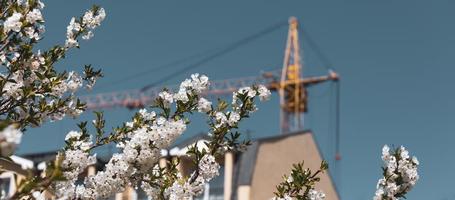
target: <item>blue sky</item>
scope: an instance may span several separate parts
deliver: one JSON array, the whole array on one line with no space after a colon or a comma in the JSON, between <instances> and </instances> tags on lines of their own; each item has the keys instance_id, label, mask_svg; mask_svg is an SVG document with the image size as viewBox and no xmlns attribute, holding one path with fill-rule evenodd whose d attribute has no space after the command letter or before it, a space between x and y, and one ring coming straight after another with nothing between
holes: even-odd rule
<instances>
[{"instance_id":1,"label":"blue sky","mask_svg":"<svg viewBox=\"0 0 455 200\"><path fill-rule=\"evenodd\" d=\"M383 144L404 145L421 161L421 179L414 190L408 195L408 199L421 200L454 198L453 185L455 161L452 155L455 151L453 143L454 133L455 107L453 53L455 49L455 2L447 0L431 1L406 0L398 1L263 1L256 0L246 1L237 0L225 1L94 1L81 0L77 1L45 1L46 32L41 48L64 42L66 26L72 16L80 15L93 4L103 5L108 16L91 41L81 43L81 49L72 51L64 61L59 63L59 68L63 70L81 69L84 64L92 64L103 69L105 76L91 93L139 88L186 66L178 65L159 69L154 72L126 81L121 78L146 70L201 52L228 44L292 16L296 16L327 56L341 76L341 143L342 159L338 164L333 164L333 128L329 127L333 112L333 102L330 96L333 85L324 84L310 89L310 113L306 116L305 126L314 131L325 157L331 162L342 199L365 200L373 196L377 180L380 176L380 152ZM288 28L282 28L244 47L169 80L162 85L174 84L195 72L207 74L212 80L259 75L260 71L280 68ZM63 138L68 131L76 128L75 122L91 119L91 114L86 114L79 119L69 119L28 130L18 153L44 152L59 149L63 144ZM250 130L253 137L264 137L278 134L279 126L278 96L274 94L272 100L259 105L260 110L243 124L244 130ZM323 74L325 70L313 50L304 44L305 73L310 75ZM132 111L117 108L105 111L110 126L114 126L128 119ZM206 130L202 123L197 123L187 131L186 136Z\"/></svg>"}]
</instances>

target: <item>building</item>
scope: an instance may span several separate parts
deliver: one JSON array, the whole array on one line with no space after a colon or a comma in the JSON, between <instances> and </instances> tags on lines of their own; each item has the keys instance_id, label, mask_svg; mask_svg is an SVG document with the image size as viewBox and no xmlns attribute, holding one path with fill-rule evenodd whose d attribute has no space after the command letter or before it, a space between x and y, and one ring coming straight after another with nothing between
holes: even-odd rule
<instances>
[{"instance_id":1,"label":"building","mask_svg":"<svg viewBox=\"0 0 455 200\"><path fill-rule=\"evenodd\" d=\"M245 153L237 155L238 159L234 159L232 185L231 183L230 199L245 200L268 199L272 198L277 185L283 181L283 175L289 175L293 164L300 162L305 161L305 167L315 170L319 169L322 158L318 147L311 131L304 131L295 133L260 139L254 142ZM339 198L334 184L328 172L320 175L321 181L315 186L319 190L323 190L329 200L338 200ZM227 163L228 163L231 156L226 156ZM228 171L225 165L226 172Z\"/></svg>"}]
</instances>

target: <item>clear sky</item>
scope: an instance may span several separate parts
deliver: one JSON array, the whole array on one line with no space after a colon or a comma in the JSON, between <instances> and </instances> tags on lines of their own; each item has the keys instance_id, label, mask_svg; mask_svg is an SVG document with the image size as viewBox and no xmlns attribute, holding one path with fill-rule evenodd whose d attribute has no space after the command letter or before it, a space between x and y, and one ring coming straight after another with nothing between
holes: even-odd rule
<instances>
[{"instance_id":1,"label":"clear sky","mask_svg":"<svg viewBox=\"0 0 455 200\"><path fill-rule=\"evenodd\" d=\"M333 130L328 125L333 118L333 102L330 96L332 87L329 83L310 89L310 111L304 125L314 131L325 157L331 162L342 199L362 200L371 199L374 193L377 180L381 175L380 153L383 144L404 145L419 158L421 179L415 188L407 197L412 200L451 199L455 196L452 179L455 179L454 136L455 105L453 53L455 49L455 2L447 0L430 1L416 0L388 1L305 1L301 0L279 1L240 0L220 1L207 0L193 1L97 1L79 0L75 1L47 1L44 13L47 23L45 37L41 47L46 48L54 44L64 42L66 26L72 16L80 15L94 2L106 8L107 18L90 42L82 42L80 50L73 50L65 61L58 63L61 70L80 69L85 63L103 68L105 76L91 93L139 88L186 66L182 64L159 69L164 64L201 52L228 44L292 16L297 16L312 38L329 58L342 78L341 107L341 141L342 159L338 164L333 164ZM195 72L206 73L212 80L258 75L260 71L281 68L287 28L284 27L240 49L169 80L162 85L174 84ZM24 138L19 153L42 152L59 149L63 144L64 135L70 130L76 128L75 123L92 117L86 114L80 119L51 123L41 128L30 129ZM279 126L278 98L275 93L270 102L259 104L260 110L243 124L244 130L250 130L253 137L264 137L278 134ZM321 62L310 48L304 44L305 73L312 75L326 73ZM106 111L108 126L114 126L130 118L132 111L120 108ZM187 136L206 130L202 123L197 123L186 132ZM153 73L146 73L127 81L122 78L156 68Z\"/></svg>"}]
</instances>

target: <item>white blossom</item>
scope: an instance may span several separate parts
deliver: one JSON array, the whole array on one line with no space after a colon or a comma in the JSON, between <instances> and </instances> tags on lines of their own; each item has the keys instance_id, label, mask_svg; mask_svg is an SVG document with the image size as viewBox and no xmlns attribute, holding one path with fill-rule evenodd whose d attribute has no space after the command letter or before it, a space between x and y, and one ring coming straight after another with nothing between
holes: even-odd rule
<instances>
[{"instance_id":1,"label":"white blossom","mask_svg":"<svg viewBox=\"0 0 455 200\"><path fill-rule=\"evenodd\" d=\"M96 16L92 10L87 11L84 15L82 21L82 23L88 27L88 28L93 29L100 25L103 20L104 20L106 16L105 11L103 8L101 8L96 12L98 12Z\"/></svg>"},{"instance_id":2,"label":"white blossom","mask_svg":"<svg viewBox=\"0 0 455 200\"><path fill-rule=\"evenodd\" d=\"M82 38L82 39L87 40L91 39L94 35L92 31L89 31L83 35Z\"/></svg>"},{"instance_id":3,"label":"white blossom","mask_svg":"<svg viewBox=\"0 0 455 200\"><path fill-rule=\"evenodd\" d=\"M242 94L247 94L248 97L252 98L256 96L257 92L251 87L242 87L244 88L240 88L237 93Z\"/></svg>"},{"instance_id":4,"label":"white blossom","mask_svg":"<svg viewBox=\"0 0 455 200\"><path fill-rule=\"evenodd\" d=\"M65 47L67 48L71 48L79 46L79 45L78 41L74 38L67 38L67 40L65 42Z\"/></svg>"},{"instance_id":5,"label":"white blossom","mask_svg":"<svg viewBox=\"0 0 455 200\"><path fill-rule=\"evenodd\" d=\"M165 192L168 197L169 200L189 200L193 197L187 192L189 191L185 191L184 187L178 183L176 182L174 182L172 186L170 188L166 189L166 192Z\"/></svg>"},{"instance_id":6,"label":"white blossom","mask_svg":"<svg viewBox=\"0 0 455 200\"><path fill-rule=\"evenodd\" d=\"M45 192L42 192L36 191L32 193L33 198L36 200L46 200L45 196Z\"/></svg>"},{"instance_id":7,"label":"white blossom","mask_svg":"<svg viewBox=\"0 0 455 200\"><path fill-rule=\"evenodd\" d=\"M207 182L208 181L201 176L199 176L192 182L188 182L190 181L185 182L184 186L186 194L186 195L193 196L198 196L202 194L204 190L204 187Z\"/></svg>"},{"instance_id":8,"label":"white blossom","mask_svg":"<svg viewBox=\"0 0 455 200\"><path fill-rule=\"evenodd\" d=\"M79 44L77 40L77 33L78 33L82 32L82 39L87 40L93 37L93 35L94 35L92 30L99 26L106 16L105 10L103 8L99 8L95 14L93 10L91 10L87 11L82 18L82 22L77 22L75 18L73 17L67 27L67 37L65 42L65 46L66 48L70 48L77 47Z\"/></svg>"},{"instance_id":9,"label":"white blossom","mask_svg":"<svg viewBox=\"0 0 455 200\"><path fill-rule=\"evenodd\" d=\"M21 93L21 87L25 86L24 85L24 81L23 76L21 72L16 72L12 74L11 75L10 79L14 81L7 81L4 86L3 89L3 91L5 91L6 98L11 97L17 99L20 97ZM6 76L2 75L0 76L4 77Z\"/></svg>"},{"instance_id":10,"label":"white blossom","mask_svg":"<svg viewBox=\"0 0 455 200\"><path fill-rule=\"evenodd\" d=\"M412 162L416 164L417 165L419 165L420 164L417 158L418 157L413 156L412 158Z\"/></svg>"},{"instance_id":11,"label":"white blossom","mask_svg":"<svg viewBox=\"0 0 455 200\"><path fill-rule=\"evenodd\" d=\"M247 97L252 98L256 96L257 94L257 92L251 87L241 87L243 88L239 88L236 92L233 92L232 103L232 104L236 104L238 99L238 95L240 95L238 94L247 95Z\"/></svg>"},{"instance_id":12,"label":"white blossom","mask_svg":"<svg viewBox=\"0 0 455 200\"><path fill-rule=\"evenodd\" d=\"M291 183L294 181L294 180L292 176L288 176L286 180L286 182Z\"/></svg>"},{"instance_id":13,"label":"white blossom","mask_svg":"<svg viewBox=\"0 0 455 200\"><path fill-rule=\"evenodd\" d=\"M160 92L158 96L163 100L163 103L165 107L169 107L170 104L173 103L174 99L172 94L166 91L161 91L163 92Z\"/></svg>"},{"instance_id":14,"label":"white blossom","mask_svg":"<svg viewBox=\"0 0 455 200\"><path fill-rule=\"evenodd\" d=\"M141 186L142 190L146 193L149 198L154 199L158 199L158 197L157 197L160 192L160 189L151 185L147 182L143 181L141 184ZM148 177L147 175L146 177Z\"/></svg>"},{"instance_id":15,"label":"white blossom","mask_svg":"<svg viewBox=\"0 0 455 200\"><path fill-rule=\"evenodd\" d=\"M81 109L77 107L77 100L73 98L73 99L70 100L67 106L67 108L66 113L73 117L76 117L83 113L84 110Z\"/></svg>"},{"instance_id":16,"label":"white blossom","mask_svg":"<svg viewBox=\"0 0 455 200\"><path fill-rule=\"evenodd\" d=\"M228 121L227 121L230 126L232 126L236 125L239 120L240 120L240 116L239 113L238 113L234 111L235 112L229 112L229 117Z\"/></svg>"},{"instance_id":17,"label":"white blossom","mask_svg":"<svg viewBox=\"0 0 455 200\"><path fill-rule=\"evenodd\" d=\"M402 145L400 148L400 155L401 159L409 159L409 153Z\"/></svg>"},{"instance_id":18,"label":"white blossom","mask_svg":"<svg viewBox=\"0 0 455 200\"><path fill-rule=\"evenodd\" d=\"M193 181L192 178L187 179L183 185L179 181L174 182L172 186L166 189L165 194L169 199L181 200L186 199L192 199L192 197L202 194L204 189L204 185L215 177L219 175L219 169L220 167L218 163L216 162L215 157L209 154L205 154L201 159L198 165L198 171L199 173ZM196 176L195 171L191 177Z\"/></svg>"},{"instance_id":19,"label":"white blossom","mask_svg":"<svg viewBox=\"0 0 455 200\"><path fill-rule=\"evenodd\" d=\"M67 35L73 36L75 32L77 32L81 30L81 24L75 21L77 20L73 17L72 17L68 26L67 27Z\"/></svg>"},{"instance_id":20,"label":"white blossom","mask_svg":"<svg viewBox=\"0 0 455 200\"><path fill-rule=\"evenodd\" d=\"M198 93L200 93L206 90L208 90L207 89L209 85L208 77L204 75L200 75L197 73L191 75L191 79L187 79L180 84L180 90L189 90L193 89L194 90Z\"/></svg>"},{"instance_id":21,"label":"white blossom","mask_svg":"<svg viewBox=\"0 0 455 200\"><path fill-rule=\"evenodd\" d=\"M146 120L151 120L155 118L156 117L156 113L154 111L150 112L146 112L148 111L144 108L139 110L139 114Z\"/></svg>"},{"instance_id":22,"label":"white blossom","mask_svg":"<svg viewBox=\"0 0 455 200\"><path fill-rule=\"evenodd\" d=\"M64 172L65 177L69 179L77 179L77 177L82 171L86 169L86 167L92 164L96 163L96 155L91 156L86 152L80 149L75 149L77 150L69 150L65 151L64 160L62 163L62 167L66 168L67 169L71 169Z\"/></svg>"},{"instance_id":23,"label":"white blossom","mask_svg":"<svg viewBox=\"0 0 455 200\"><path fill-rule=\"evenodd\" d=\"M11 31L11 30L15 32L20 32L22 26L22 22L20 21L23 15L20 13L14 12L11 16L6 19L3 24L5 34L6 33L7 33Z\"/></svg>"},{"instance_id":24,"label":"white blossom","mask_svg":"<svg viewBox=\"0 0 455 200\"><path fill-rule=\"evenodd\" d=\"M125 125L126 127L133 128L134 124L133 122L126 122Z\"/></svg>"},{"instance_id":25,"label":"white blossom","mask_svg":"<svg viewBox=\"0 0 455 200\"><path fill-rule=\"evenodd\" d=\"M66 135L65 140L68 141L74 139L72 140L77 140L82 136L82 132L75 131L71 131Z\"/></svg>"},{"instance_id":26,"label":"white blossom","mask_svg":"<svg viewBox=\"0 0 455 200\"><path fill-rule=\"evenodd\" d=\"M199 112L207 113L208 112L212 110L212 102L211 102L206 99L201 97L198 102L198 106L197 107Z\"/></svg>"},{"instance_id":27,"label":"white blossom","mask_svg":"<svg viewBox=\"0 0 455 200\"><path fill-rule=\"evenodd\" d=\"M27 37L31 39L39 40L40 38L39 32L36 32L34 28L32 27L28 27L24 28L24 30L26 34Z\"/></svg>"},{"instance_id":28,"label":"white blossom","mask_svg":"<svg viewBox=\"0 0 455 200\"><path fill-rule=\"evenodd\" d=\"M198 167L201 174L199 175L201 176L207 181L209 181L216 176L220 175L219 174L219 169L220 167L218 163L216 162L215 157L209 154L207 154L203 156L199 163Z\"/></svg>"},{"instance_id":29,"label":"white blossom","mask_svg":"<svg viewBox=\"0 0 455 200\"><path fill-rule=\"evenodd\" d=\"M71 142L71 146L75 149L79 149L85 151L89 150L92 145L91 136L86 137L82 137L84 133L76 131L71 131L66 135L65 139L66 141Z\"/></svg>"},{"instance_id":30,"label":"white blossom","mask_svg":"<svg viewBox=\"0 0 455 200\"><path fill-rule=\"evenodd\" d=\"M56 96L61 97L68 91L68 86L66 81L62 80L63 81L59 81L58 84L53 87L52 90L51 94ZM51 81L53 81L57 78L52 77L54 78L51 78Z\"/></svg>"},{"instance_id":31,"label":"white blossom","mask_svg":"<svg viewBox=\"0 0 455 200\"><path fill-rule=\"evenodd\" d=\"M226 124L227 122L227 118L225 114L221 112L217 112L215 115L216 123L217 121L216 126L217 128L222 126Z\"/></svg>"},{"instance_id":32,"label":"white blossom","mask_svg":"<svg viewBox=\"0 0 455 200\"><path fill-rule=\"evenodd\" d=\"M67 38L65 43L65 47L70 48L79 46L78 45L78 43L75 36L76 36L75 34L80 31L81 31L81 27L82 28L80 23L76 22L76 20L73 16L73 19L72 17L69 24L67 27Z\"/></svg>"},{"instance_id":33,"label":"white blossom","mask_svg":"<svg viewBox=\"0 0 455 200\"><path fill-rule=\"evenodd\" d=\"M271 95L271 93L269 89L263 85L259 85L258 88L259 97L261 101L269 100Z\"/></svg>"},{"instance_id":34,"label":"white blossom","mask_svg":"<svg viewBox=\"0 0 455 200\"><path fill-rule=\"evenodd\" d=\"M86 84L86 88L89 90L91 90L96 83L97 79L97 77L91 77L88 79L88 83Z\"/></svg>"},{"instance_id":35,"label":"white blossom","mask_svg":"<svg viewBox=\"0 0 455 200\"><path fill-rule=\"evenodd\" d=\"M189 100L187 93L187 91L183 89L184 90L180 89L182 90L179 90L179 92L174 94L173 99L176 101L181 101L183 103L187 103Z\"/></svg>"},{"instance_id":36,"label":"white blossom","mask_svg":"<svg viewBox=\"0 0 455 200\"><path fill-rule=\"evenodd\" d=\"M309 200L324 200L325 198L325 194L321 191L317 191L313 189L312 189L308 192L309 198Z\"/></svg>"},{"instance_id":37,"label":"white blossom","mask_svg":"<svg viewBox=\"0 0 455 200\"><path fill-rule=\"evenodd\" d=\"M26 19L28 22L33 24L34 23L37 21L42 21L43 19L42 15L40 10L35 8L31 12L27 13L26 18Z\"/></svg>"},{"instance_id":38,"label":"white blossom","mask_svg":"<svg viewBox=\"0 0 455 200\"><path fill-rule=\"evenodd\" d=\"M208 77L204 75L200 75L196 73L191 75L191 79L187 79L180 84L180 86L179 91L175 94L173 95L173 99L176 101L181 101L182 103L186 103L189 101L188 94L191 94L192 91L196 92L196 94L199 94L206 90L207 90L208 86L209 86ZM206 106L208 105L203 105Z\"/></svg>"},{"instance_id":39,"label":"white blossom","mask_svg":"<svg viewBox=\"0 0 455 200\"><path fill-rule=\"evenodd\" d=\"M82 81L82 77L78 76L76 72L72 71L70 71L67 80L67 87L71 92L75 92L77 90L83 85Z\"/></svg>"}]
</instances>

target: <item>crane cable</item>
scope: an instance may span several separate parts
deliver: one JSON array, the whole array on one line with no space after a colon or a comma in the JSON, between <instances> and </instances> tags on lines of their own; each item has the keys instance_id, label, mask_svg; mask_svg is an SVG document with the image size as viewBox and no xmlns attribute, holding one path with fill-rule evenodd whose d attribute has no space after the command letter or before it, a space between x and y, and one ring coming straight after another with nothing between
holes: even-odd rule
<instances>
[{"instance_id":1,"label":"crane cable","mask_svg":"<svg viewBox=\"0 0 455 200\"><path fill-rule=\"evenodd\" d=\"M340 150L340 109L340 92L341 85L340 80L337 80L335 83L336 90L335 109L335 133L336 147L335 145L336 153L336 160L340 160L341 159Z\"/></svg>"},{"instance_id":2,"label":"crane cable","mask_svg":"<svg viewBox=\"0 0 455 200\"><path fill-rule=\"evenodd\" d=\"M340 80L336 80L334 83L335 89L335 142L335 158L337 161L341 159L340 150L340 86ZM304 35L303 40L307 42L309 47L315 52L317 57L321 60L322 63L324 68L328 70L332 70L333 68L332 63L329 58L325 55L319 46L313 39L307 30L302 27L300 30Z\"/></svg>"},{"instance_id":3,"label":"crane cable","mask_svg":"<svg viewBox=\"0 0 455 200\"><path fill-rule=\"evenodd\" d=\"M113 81L103 84L98 84L97 89L114 85L119 83L123 83L127 81L134 80L139 77L141 77L147 75L151 73L160 71L166 69L170 67L176 66L185 62L190 61L217 50L222 49L219 47L215 48L214 48L194 54L168 63L160 65L150 69L144 70L139 72Z\"/></svg>"},{"instance_id":4,"label":"crane cable","mask_svg":"<svg viewBox=\"0 0 455 200\"><path fill-rule=\"evenodd\" d=\"M175 76L201 66L206 63L214 59L232 51L253 41L259 38L280 28L287 25L287 21L282 21L277 23L258 32L241 39L230 44L226 48L222 49L195 62L183 68L165 76L143 87L140 91L144 91L150 88L163 83L168 80Z\"/></svg>"}]
</instances>

